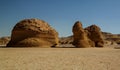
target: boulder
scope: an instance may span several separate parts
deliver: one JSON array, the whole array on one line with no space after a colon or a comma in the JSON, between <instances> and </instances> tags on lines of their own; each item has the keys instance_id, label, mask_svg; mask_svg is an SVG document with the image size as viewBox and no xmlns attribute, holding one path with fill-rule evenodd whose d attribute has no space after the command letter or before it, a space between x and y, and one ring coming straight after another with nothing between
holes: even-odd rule
<instances>
[{"instance_id":1,"label":"boulder","mask_svg":"<svg viewBox=\"0 0 120 70\"><path fill-rule=\"evenodd\" d=\"M73 46L74 45L79 48L83 48L90 47L89 40L85 31L82 27L82 23L78 21L76 22L75 23L72 30L73 34L73 40L74 38L73 42Z\"/></svg>"},{"instance_id":2,"label":"boulder","mask_svg":"<svg viewBox=\"0 0 120 70\"><path fill-rule=\"evenodd\" d=\"M87 31L87 35L91 41L93 41L96 47L103 47L104 45L104 41L103 36L101 32L101 29L96 25L92 25L84 29Z\"/></svg>"},{"instance_id":3,"label":"boulder","mask_svg":"<svg viewBox=\"0 0 120 70\"><path fill-rule=\"evenodd\" d=\"M54 29L51 27L50 26L48 23L42 20L36 19L26 19L24 20L23 20L17 23L14 27L12 31L11 39L9 43L8 42L7 47L54 47L58 45L58 34L55 29Z\"/></svg>"}]
</instances>

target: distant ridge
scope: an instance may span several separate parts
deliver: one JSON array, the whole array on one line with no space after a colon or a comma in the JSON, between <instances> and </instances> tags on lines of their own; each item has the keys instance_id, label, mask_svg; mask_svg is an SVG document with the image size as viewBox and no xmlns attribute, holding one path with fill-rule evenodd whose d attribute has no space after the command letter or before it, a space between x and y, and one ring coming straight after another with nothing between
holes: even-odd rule
<instances>
[{"instance_id":1,"label":"distant ridge","mask_svg":"<svg viewBox=\"0 0 120 70\"><path fill-rule=\"evenodd\" d=\"M103 35L105 40L117 43L118 44L120 44L120 34L113 34L109 32L102 32ZM73 35L65 37L59 37L59 44L72 44L73 40ZM0 45L6 45L10 40L10 36L6 37L1 37L0 40Z\"/></svg>"},{"instance_id":2,"label":"distant ridge","mask_svg":"<svg viewBox=\"0 0 120 70\"><path fill-rule=\"evenodd\" d=\"M120 44L120 34L113 34L109 32L102 32L104 39L108 41L114 42L118 44ZM73 40L73 35L66 37L62 37L58 38L60 39L60 44L69 44L67 43L71 44Z\"/></svg>"}]
</instances>

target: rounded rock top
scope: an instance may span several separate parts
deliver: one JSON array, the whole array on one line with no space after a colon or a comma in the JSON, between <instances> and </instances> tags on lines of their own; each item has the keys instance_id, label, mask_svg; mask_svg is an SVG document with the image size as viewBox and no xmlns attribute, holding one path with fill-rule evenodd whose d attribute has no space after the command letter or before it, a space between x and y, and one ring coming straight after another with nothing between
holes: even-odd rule
<instances>
[{"instance_id":1,"label":"rounded rock top","mask_svg":"<svg viewBox=\"0 0 120 70\"><path fill-rule=\"evenodd\" d=\"M13 31L18 30L27 30L37 32L45 31L45 32L49 31L54 30L51 26L50 28L50 25L46 22L42 20L34 18L32 19L25 19L17 23L13 29Z\"/></svg>"},{"instance_id":2,"label":"rounded rock top","mask_svg":"<svg viewBox=\"0 0 120 70\"><path fill-rule=\"evenodd\" d=\"M11 39L7 45L7 47L52 47L58 45L58 40L59 42L58 37L58 32L54 29L46 22L42 20L36 19L25 19L21 21L16 24L13 29L11 35Z\"/></svg>"}]
</instances>

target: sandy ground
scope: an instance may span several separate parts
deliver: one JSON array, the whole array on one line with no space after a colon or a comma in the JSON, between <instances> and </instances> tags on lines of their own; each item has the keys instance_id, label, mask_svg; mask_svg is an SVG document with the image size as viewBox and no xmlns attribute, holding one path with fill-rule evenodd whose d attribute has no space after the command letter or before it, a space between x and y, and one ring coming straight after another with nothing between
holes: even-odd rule
<instances>
[{"instance_id":1,"label":"sandy ground","mask_svg":"<svg viewBox=\"0 0 120 70\"><path fill-rule=\"evenodd\" d=\"M120 49L104 48L0 48L0 70L120 70Z\"/></svg>"}]
</instances>

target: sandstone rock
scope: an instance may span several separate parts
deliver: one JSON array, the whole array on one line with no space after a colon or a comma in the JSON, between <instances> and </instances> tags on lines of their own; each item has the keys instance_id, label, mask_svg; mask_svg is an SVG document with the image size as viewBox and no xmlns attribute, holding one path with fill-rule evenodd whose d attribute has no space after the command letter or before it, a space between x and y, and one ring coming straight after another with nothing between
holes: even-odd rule
<instances>
[{"instance_id":1,"label":"sandstone rock","mask_svg":"<svg viewBox=\"0 0 120 70\"><path fill-rule=\"evenodd\" d=\"M6 44L10 41L10 37L1 37L0 40L0 45L2 45L6 46Z\"/></svg>"},{"instance_id":2,"label":"sandstone rock","mask_svg":"<svg viewBox=\"0 0 120 70\"><path fill-rule=\"evenodd\" d=\"M101 30L98 26L94 25L92 25L84 29L82 27L82 23L78 21L74 24L73 29L73 39L74 37L73 45L75 45L77 47L103 47L104 45L104 40L102 35Z\"/></svg>"},{"instance_id":3,"label":"sandstone rock","mask_svg":"<svg viewBox=\"0 0 120 70\"><path fill-rule=\"evenodd\" d=\"M73 34L73 39L74 37L73 44L74 45L77 47L82 48L90 47L89 40L85 31L82 27L82 23L78 21L76 22L75 23L72 30Z\"/></svg>"},{"instance_id":4,"label":"sandstone rock","mask_svg":"<svg viewBox=\"0 0 120 70\"><path fill-rule=\"evenodd\" d=\"M59 44L72 44L73 40L73 36L69 36L67 37L63 37L59 38Z\"/></svg>"},{"instance_id":5,"label":"sandstone rock","mask_svg":"<svg viewBox=\"0 0 120 70\"><path fill-rule=\"evenodd\" d=\"M93 41L94 42L96 47L103 47L104 45L104 40L102 35L101 30L98 26L94 25L92 25L84 29L89 32L87 34L89 38L89 39Z\"/></svg>"},{"instance_id":6,"label":"sandstone rock","mask_svg":"<svg viewBox=\"0 0 120 70\"><path fill-rule=\"evenodd\" d=\"M12 31L11 39L9 43L8 42L7 47L50 47L58 45L58 34L54 28L53 30L52 26L51 28L49 24L42 20L36 19L26 19L24 20L23 20L17 23L14 27Z\"/></svg>"}]
</instances>

